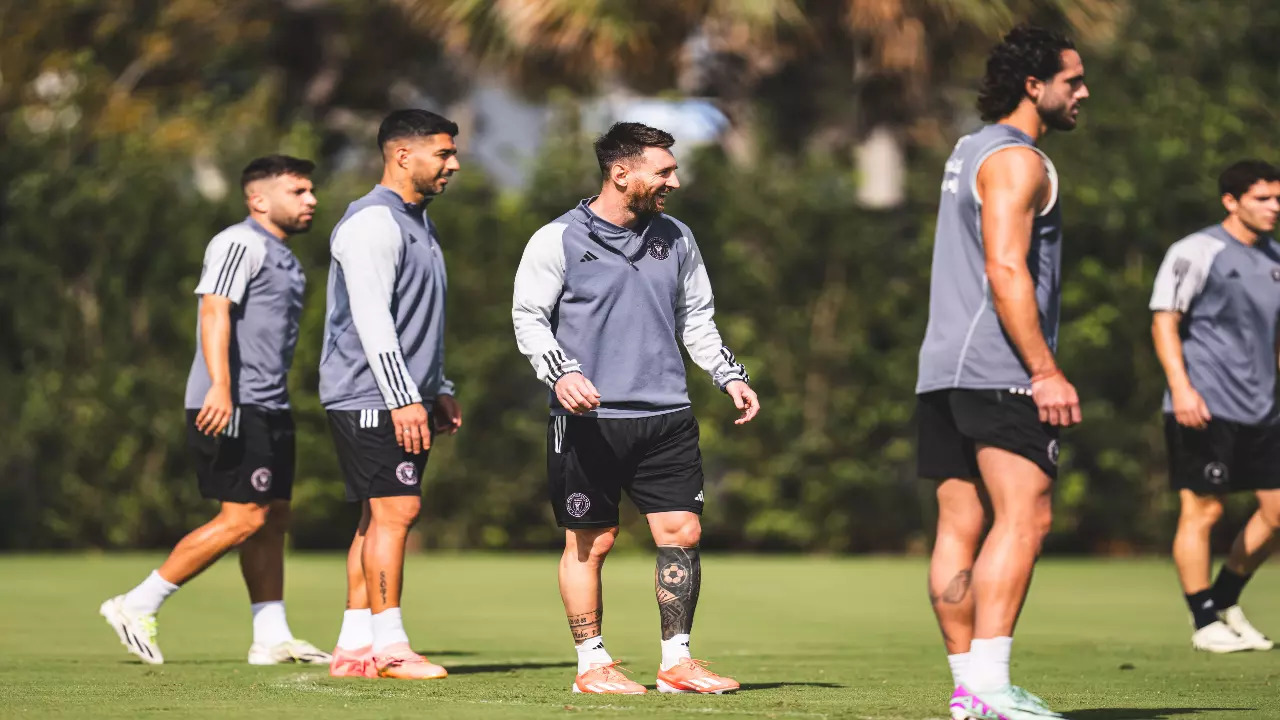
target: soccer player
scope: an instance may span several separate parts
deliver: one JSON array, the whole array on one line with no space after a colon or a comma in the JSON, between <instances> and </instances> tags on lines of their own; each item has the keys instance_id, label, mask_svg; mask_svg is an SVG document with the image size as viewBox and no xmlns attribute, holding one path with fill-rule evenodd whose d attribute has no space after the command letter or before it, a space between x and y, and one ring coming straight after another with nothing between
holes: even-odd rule
<instances>
[{"instance_id":1,"label":"soccer player","mask_svg":"<svg viewBox=\"0 0 1280 720\"><path fill-rule=\"evenodd\" d=\"M331 675L412 679L445 678L448 672L412 650L402 622L401 599L406 538L421 509L421 480L435 430L454 434L463 423L451 382L444 377L445 266L436 231L426 213L428 202L445 191L451 175L460 169L455 142L457 124L426 110L399 110L383 119L377 138L384 165L381 183L351 205L332 233L326 324L320 370L320 399L326 410L346 484L347 500L362 504L362 516L349 551L347 608L330 668Z\"/></svg>"},{"instance_id":2,"label":"soccer player","mask_svg":"<svg viewBox=\"0 0 1280 720\"><path fill-rule=\"evenodd\" d=\"M1171 246L1157 274L1150 304L1154 344L1169 385L1163 404L1171 486L1179 494L1181 509L1172 552L1195 628L1191 641L1195 649L1218 653L1271 649L1274 644L1248 622L1238 603L1242 589L1272 550L1280 523L1280 416L1275 397L1277 365L1277 325L1280 321L1280 250L1272 236L1280 209L1280 170L1265 162L1250 159L1230 165L1219 177L1220 198L1227 212L1226 220L1183 238ZM1254 491L1259 507L1236 538L1215 582L1210 586L1210 532L1223 513L1222 497L1228 493Z\"/></svg>"},{"instance_id":3,"label":"soccer player","mask_svg":"<svg viewBox=\"0 0 1280 720\"><path fill-rule=\"evenodd\" d=\"M603 642L601 569L618 533L620 495L623 488L647 519L657 550L655 586L661 621L661 662L656 685L661 692L721 693L739 688L738 682L711 672L689 654L690 634L701 582L700 521L704 498L698 427L687 396L685 368L678 341L743 412L735 424L750 422L760 408L745 369L723 343L713 319L713 296L705 266L690 228L663 212L667 195L680 186L670 133L635 123L617 123L594 144L604 181L600 192L533 234L516 273L512 313L517 343L543 382L552 387L547 435L549 495L558 524L566 529L566 546L559 567L559 586L577 651L578 673L572 692L639 694L647 689L620 673Z\"/></svg>"},{"instance_id":4,"label":"soccer player","mask_svg":"<svg viewBox=\"0 0 1280 720\"><path fill-rule=\"evenodd\" d=\"M944 168L932 263L929 320L920 353L917 389L918 461L920 476L937 480L938 524L929 577L929 594L949 656L955 688L950 710L953 717L1057 717L1043 701L1009 682L1009 665L1013 633L1051 517L1051 490L1057 471L1059 430L1082 420L1076 391L1055 361L1060 295L1061 220L1056 169L1036 144L1049 130L1073 130L1081 102L1088 96L1081 59L1068 38L1030 25L1012 30L989 55L977 105L987 126L959 140ZM990 532L982 542L988 500L994 516Z\"/></svg>"},{"instance_id":5,"label":"soccer player","mask_svg":"<svg viewBox=\"0 0 1280 720\"><path fill-rule=\"evenodd\" d=\"M249 217L217 234L208 244L196 293L199 297L196 350L186 389L187 440L203 497L220 502L220 511L212 520L183 537L162 565L129 592L105 601L99 609L127 649L147 663L162 664L155 616L166 599L232 548L239 545L241 570L249 593L253 620L253 639L247 662L260 666L285 662L327 663L330 655L291 635L283 600L283 558L295 464L295 437L286 382L298 336L305 280L301 265L286 243L289 237L309 230L317 203L310 176L315 166L311 161L276 155L255 159L243 170L241 182Z\"/></svg>"}]
</instances>

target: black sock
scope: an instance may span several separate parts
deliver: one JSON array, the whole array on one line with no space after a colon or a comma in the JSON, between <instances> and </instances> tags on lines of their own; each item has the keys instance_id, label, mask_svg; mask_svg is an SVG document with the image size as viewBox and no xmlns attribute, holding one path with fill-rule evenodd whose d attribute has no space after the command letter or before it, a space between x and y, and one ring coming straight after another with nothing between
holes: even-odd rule
<instances>
[{"instance_id":1,"label":"black sock","mask_svg":"<svg viewBox=\"0 0 1280 720\"><path fill-rule=\"evenodd\" d=\"M1185 596L1189 607L1191 611L1196 629L1198 630L1218 620L1217 612L1218 608L1215 603L1212 589L1205 589Z\"/></svg>"},{"instance_id":2,"label":"black sock","mask_svg":"<svg viewBox=\"0 0 1280 720\"><path fill-rule=\"evenodd\" d=\"M1224 565L1221 569L1212 588L1212 593L1215 605L1220 609L1224 610L1238 604L1239 597L1244 587L1253 575L1240 575L1230 570Z\"/></svg>"}]
</instances>

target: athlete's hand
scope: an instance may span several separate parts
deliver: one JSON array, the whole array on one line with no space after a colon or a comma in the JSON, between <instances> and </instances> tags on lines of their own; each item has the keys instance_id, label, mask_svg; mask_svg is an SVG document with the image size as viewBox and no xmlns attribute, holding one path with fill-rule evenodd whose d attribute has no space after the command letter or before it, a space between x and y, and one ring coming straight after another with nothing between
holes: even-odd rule
<instances>
[{"instance_id":1,"label":"athlete's hand","mask_svg":"<svg viewBox=\"0 0 1280 720\"><path fill-rule=\"evenodd\" d=\"M421 403L414 403L390 411L396 435L396 442L411 454L419 454L424 450L429 450L431 446L431 437L429 423L430 419L427 412Z\"/></svg>"},{"instance_id":2,"label":"athlete's hand","mask_svg":"<svg viewBox=\"0 0 1280 720\"><path fill-rule=\"evenodd\" d=\"M1188 385L1185 389L1171 392L1171 400L1173 412L1178 423L1184 426L1196 429L1205 429L1212 417L1207 405L1200 394L1192 387Z\"/></svg>"},{"instance_id":3,"label":"athlete's hand","mask_svg":"<svg viewBox=\"0 0 1280 720\"><path fill-rule=\"evenodd\" d=\"M1032 397L1039 411L1039 421L1055 426L1066 427L1081 422L1082 418L1080 405L1077 391L1059 369L1043 378L1032 382Z\"/></svg>"},{"instance_id":4,"label":"athlete's hand","mask_svg":"<svg viewBox=\"0 0 1280 720\"><path fill-rule=\"evenodd\" d=\"M198 430L207 435L214 436L221 434L226 428L231 418L234 409L229 385L224 386L214 385L207 392L201 409L196 418L195 425Z\"/></svg>"},{"instance_id":5,"label":"athlete's hand","mask_svg":"<svg viewBox=\"0 0 1280 720\"><path fill-rule=\"evenodd\" d=\"M735 425L741 425L751 421L759 412L759 402L756 393L745 381L735 380L725 385L725 392L733 399L736 406L743 414L735 421Z\"/></svg>"},{"instance_id":6,"label":"athlete's hand","mask_svg":"<svg viewBox=\"0 0 1280 720\"><path fill-rule=\"evenodd\" d=\"M571 413L578 414L586 413L600 406L600 394L592 383L580 372L565 373L555 384L554 389L557 398L563 407Z\"/></svg>"},{"instance_id":7,"label":"athlete's hand","mask_svg":"<svg viewBox=\"0 0 1280 720\"><path fill-rule=\"evenodd\" d=\"M462 427L463 422L461 407L453 395L441 394L436 396L433 412L433 424L435 431L453 435Z\"/></svg>"}]
</instances>

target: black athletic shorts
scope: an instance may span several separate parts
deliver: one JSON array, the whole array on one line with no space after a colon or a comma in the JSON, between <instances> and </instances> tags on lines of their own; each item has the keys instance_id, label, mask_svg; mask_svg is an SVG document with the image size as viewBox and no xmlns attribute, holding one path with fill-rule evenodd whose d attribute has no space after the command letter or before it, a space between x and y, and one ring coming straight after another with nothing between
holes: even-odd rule
<instances>
[{"instance_id":1,"label":"black athletic shorts","mask_svg":"<svg viewBox=\"0 0 1280 720\"><path fill-rule=\"evenodd\" d=\"M919 394L917 408L918 442L917 449L918 473L923 479L980 478L976 452L976 445L987 445L1008 451L1031 460L1052 479L1056 479L1059 451L1058 428L1040 422L1037 406L1028 394L999 390L950 389Z\"/></svg>"},{"instance_id":2,"label":"black athletic shorts","mask_svg":"<svg viewBox=\"0 0 1280 720\"><path fill-rule=\"evenodd\" d=\"M295 471L295 425L289 410L271 410L258 406L244 405L235 407L227 427L221 435L209 436L198 430L194 422L201 411L193 409L186 410L187 447L195 466L201 494L204 498L227 502L265 504L277 499L290 500Z\"/></svg>"},{"instance_id":3,"label":"black athletic shorts","mask_svg":"<svg viewBox=\"0 0 1280 720\"><path fill-rule=\"evenodd\" d=\"M699 428L691 408L665 414L634 418L597 418L559 415L550 417L547 434L549 498L559 526L569 528L614 527L618 525L621 491L625 489L638 510L644 514L674 511L702 512L704 482L699 444Z\"/></svg>"},{"instance_id":4,"label":"black athletic shorts","mask_svg":"<svg viewBox=\"0 0 1280 720\"><path fill-rule=\"evenodd\" d=\"M1173 490L1188 489L1199 495L1211 495L1242 491L1280 489L1280 425L1248 425L1212 418L1205 430L1199 430L1180 425L1172 414L1165 414L1165 431L1170 472L1170 484Z\"/></svg>"},{"instance_id":5,"label":"black athletic shorts","mask_svg":"<svg viewBox=\"0 0 1280 720\"><path fill-rule=\"evenodd\" d=\"M421 480L430 452L425 450L417 455L407 452L397 441L389 410L327 411L340 464L346 481L346 499L350 502L358 502L374 498L404 496L421 496Z\"/></svg>"}]
</instances>

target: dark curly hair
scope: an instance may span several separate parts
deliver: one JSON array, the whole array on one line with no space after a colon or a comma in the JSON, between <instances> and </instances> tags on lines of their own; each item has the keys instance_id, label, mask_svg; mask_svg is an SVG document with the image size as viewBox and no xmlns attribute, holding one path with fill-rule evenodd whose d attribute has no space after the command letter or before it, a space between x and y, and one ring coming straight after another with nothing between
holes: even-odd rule
<instances>
[{"instance_id":1,"label":"dark curly hair","mask_svg":"<svg viewBox=\"0 0 1280 720\"><path fill-rule=\"evenodd\" d=\"M1074 48L1072 41L1060 33L1029 24L1022 24L1010 31L989 55L976 106L985 122L993 122L1008 116L1015 110L1025 95L1025 83L1027 76L1047 81L1062 69L1061 52Z\"/></svg>"}]
</instances>

